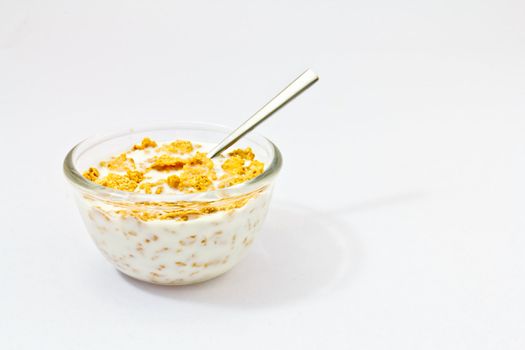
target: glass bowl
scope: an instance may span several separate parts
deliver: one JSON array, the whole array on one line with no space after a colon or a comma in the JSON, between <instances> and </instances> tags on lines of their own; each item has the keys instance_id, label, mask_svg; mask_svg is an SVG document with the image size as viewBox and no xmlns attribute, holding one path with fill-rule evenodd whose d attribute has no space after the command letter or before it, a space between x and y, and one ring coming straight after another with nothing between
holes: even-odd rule
<instances>
[{"instance_id":1,"label":"glass bowl","mask_svg":"<svg viewBox=\"0 0 525 350\"><path fill-rule=\"evenodd\" d=\"M182 138L199 143L216 144L230 132L228 128L216 125L195 123L180 123L167 126L130 130L114 134L89 138L76 145L67 155L64 161L64 172L75 191L75 198L87 230L103 255L121 272L131 277L154 284L179 285L201 282L223 274L237 264L250 247L266 216L275 179L281 167L282 159L278 148L266 138L252 133L240 140L233 148L251 147L257 158L265 164L264 172L252 180L227 188L191 194L145 194L121 191L101 186L84 178L81 173L101 160L126 151L131 145L139 143L146 136L160 143Z\"/></svg>"}]
</instances>

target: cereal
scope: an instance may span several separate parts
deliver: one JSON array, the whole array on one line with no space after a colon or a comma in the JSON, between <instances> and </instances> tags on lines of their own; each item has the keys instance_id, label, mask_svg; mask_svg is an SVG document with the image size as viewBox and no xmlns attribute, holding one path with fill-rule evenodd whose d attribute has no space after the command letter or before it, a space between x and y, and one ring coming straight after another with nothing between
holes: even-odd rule
<instances>
[{"instance_id":1,"label":"cereal","mask_svg":"<svg viewBox=\"0 0 525 350\"><path fill-rule=\"evenodd\" d=\"M181 174L180 179L179 189L181 189L186 192L201 192L210 189L212 182L206 175L191 174L193 173L186 171Z\"/></svg>"},{"instance_id":2,"label":"cereal","mask_svg":"<svg viewBox=\"0 0 525 350\"><path fill-rule=\"evenodd\" d=\"M171 153L185 154L190 153L192 152L194 148L193 144L189 141L183 140L176 140L176 141L166 144L160 149Z\"/></svg>"},{"instance_id":3,"label":"cereal","mask_svg":"<svg viewBox=\"0 0 525 350\"><path fill-rule=\"evenodd\" d=\"M208 145L194 145L190 141L180 140L164 143L145 138L125 151L101 162L99 167L92 167L83 173L84 178L99 185L122 191L152 195L148 197L121 196L117 201L110 196L99 196L91 191L80 195L79 205L88 230L98 247L117 269L134 278L152 283L171 285L189 284L207 280L230 270L244 255L253 241L266 214L271 193L271 184L265 183L257 188L249 187L242 193L220 191L208 194L204 193L248 181L263 173L264 167L250 148L236 150L212 159L207 156ZM201 195L173 197L168 195L205 192Z\"/></svg>"},{"instance_id":4,"label":"cereal","mask_svg":"<svg viewBox=\"0 0 525 350\"><path fill-rule=\"evenodd\" d=\"M90 167L87 171L83 173L83 177L91 181L96 181L100 175L98 170L96 168Z\"/></svg>"},{"instance_id":5,"label":"cereal","mask_svg":"<svg viewBox=\"0 0 525 350\"><path fill-rule=\"evenodd\" d=\"M133 192L137 188L138 184L137 182L131 179L126 175L122 175L111 173L103 178L96 180L96 183L103 186L119 190Z\"/></svg>"},{"instance_id":6,"label":"cereal","mask_svg":"<svg viewBox=\"0 0 525 350\"><path fill-rule=\"evenodd\" d=\"M169 186L174 189L177 189L179 185L180 181L180 178L176 175L170 175L172 176L168 176L167 181L168 186Z\"/></svg>"},{"instance_id":7,"label":"cereal","mask_svg":"<svg viewBox=\"0 0 525 350\"><path fill-rule=\"evenodd\" d=\"M138 183L139 183L144 180L144 173L140 171L136 171L128 170L127 173L127 175L129 179Z\"/></svg>"},{"instance_id":8,"label":"cereal","mask_svg":"<svg viewBox=\"0 0 525 350\"><path fill-rule=\"evenodd\" d=\"M132 150L143 150L147 148L152 147L152 148L157 146L157 143L149 138L148 139L147 137L143 139L140 144L136 145L133 146Z\"/></svg>"},{"instance_id":9,"label":"cereal","mask_svg":"<svg viewBox=\"0 0 525 350\"><path fill-rule=\"evenodd\" d=\"M170 170L177 170L182 169L186 161L180 158L176 157L173 157L165 154L163 155L152 159L153 163L150 168L153 169L161 171Z\"/></svg>"},{"instance_id":10,"label":"cereal","mask_svg":"<svg viewBox=\"0 0 525 350\"><path fill-rule=\"evenodd\" d=\"M228 153L227 157L220 156L215 160L210 159L205 152L199 151L202 147L186 140L178 140L159 144L155 141L146 137L140 143L133 145L130 151L113 157L109 160L100 162L100 169L91 167L82 175L87 179L100 185L123 191L151 194L174 193L188 193L203 192L231 186L251 180L261 174L264 170L264 164L256 159L251 148L237 149Z\"/></svg>"},{"instance_id":11,"label":"cereal","mask_svg":"<svg viewBox=\"0 0 525 350\"><path fill-rule=\"evenodd\" d=\"M158 180L160 181L152 182L144 182L140 184L139 188L140 190L144 190L144 193L148 194L152 194L152 191L154 187L157 187L156 192L156 194L160 194L162 192L158 193L157 192L158 188L163 188L159 186L162 186L165 182L165 180Z\"/></svg>"},{"instance_id":12,"label":"cereal","mask_svg":"<svg viewBox=\"0 0 525 350\"><path fill-rule=\"evenodd\" d=\"M124 153L116 157L112 158L110 161L106 162L100 162L100 166L102 167L106 167L110 170L117 171L125 171L130 170L135 168L135 166L134 159L130 158L129 159L125 153Z\"/></svg>"},{"instance_id":13,"label":"cereal","mask_svg":"<svg viewBox=\"0 0 525 350\"><path fill-rule=\"evenodd\" d=\"M82 197L81 208L88 230L104 255L122 272L135 278L157 284L189 284L209 279L228 271L243 257L256 236L259 226L248 224L262 220L266 214L270 191L261 190L254 193L213 205L203 203L201 208L190 204L185 208L176 208L183 203L173 203L173 211L165 210L157 215L155 210L145 210L137 205L131 206L124 216L118 210L119 206L105 204L100 208L94 207L95 203L100 203L97 199ZM94 214L101 212L105 215Z\"/></svg>"},{"instance_id":14,"label":"cereal","mask_svg":"<svg viewBox=\"0 0 525 350\"><path fill-rule=\"evenodd\" d=\"M264 164L261 162L253 159L251 160L243 154L244 158L238 153L231 152L234 154L222 164L222 169L226 172L220 179L218 187L223 188L235 185L252 179L261 174L264 170Z\"/></svg>"},{"instance_id":15,"label":"cereal","mask_svg":"<svg viewBox=\"0 0 525 350\"><path fill-rule=\"evenodd\" d=\"M243 159L249 160L253 160L255 157L255 156L251 148L249 147L245 149L244 150L240 149L235 150L229 153L229 156L234 157L232 156L237 156Z\"/></svg>"}]
</instances>

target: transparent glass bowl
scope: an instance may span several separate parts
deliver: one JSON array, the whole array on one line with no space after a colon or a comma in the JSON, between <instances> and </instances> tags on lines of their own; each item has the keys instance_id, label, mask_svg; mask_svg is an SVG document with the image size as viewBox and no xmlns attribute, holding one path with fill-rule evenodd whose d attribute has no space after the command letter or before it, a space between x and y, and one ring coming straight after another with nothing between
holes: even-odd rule
<instances>
[{"instance_id":1,"label":"transparent glass bowl","mask_svg":"<svg viewBox=\"0 0 525 350\"><path fill-rule=\"evenodd\" d=\"M265 164L265 171L254 179L228 188L199 193L185 194L140 194L116 190L98 185L84 178L81 173L101 160L125 151L133 144L139 143L146 136L160 143L177 139L184 139L199 143L217 143L231 131L227 128L210 124L180 123L168 126L131 130L114 134L90 138L78 144L69 152L64 161L64 172L75 190L75 198L88 232L101 252L118 270L134 278L156 284L177 285L196 283L213 278L231 269L244 255L252 243L266 216L275 179L281 167L281 154L275 145L265 138L254 134L246 136L236 144L235 148L251 147L257 158Z\"/></svg>"}]
</instances>

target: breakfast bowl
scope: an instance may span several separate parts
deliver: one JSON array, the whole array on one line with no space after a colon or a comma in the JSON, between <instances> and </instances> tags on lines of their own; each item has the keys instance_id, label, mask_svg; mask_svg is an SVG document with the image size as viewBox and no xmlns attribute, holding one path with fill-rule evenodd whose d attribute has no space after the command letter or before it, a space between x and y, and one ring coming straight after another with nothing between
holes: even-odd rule
<instances>
[{"instance_id":1,"label":"breakfast bowl","mask_svg":"<svg viewBox=\"0 0 525 350\"><path fill-rule=\"evenodd\" d=\"M268 139L252 133L240 140L234 147L248 147L264 165L264 169L255 177L244 182L192 193L147 193L131 192L108 187L87 179L83 171L114 154L125 151L130 144L136 144L145 139L166 142L175 139L190 140L201 143L203 152L226 136L230 130L223 126L195 123L179 123L172 125L128 130L117 133L89 138L76 145L67 155L64 161L64 173L74 189L75 199L88 232L101 253L121 272L136 279L156 284L171 285L183 285L205 281L225 273L239 262L252 244L267 214L275 179L281 168L282 159L278 148Z\"/></svg>"}]
</instances>

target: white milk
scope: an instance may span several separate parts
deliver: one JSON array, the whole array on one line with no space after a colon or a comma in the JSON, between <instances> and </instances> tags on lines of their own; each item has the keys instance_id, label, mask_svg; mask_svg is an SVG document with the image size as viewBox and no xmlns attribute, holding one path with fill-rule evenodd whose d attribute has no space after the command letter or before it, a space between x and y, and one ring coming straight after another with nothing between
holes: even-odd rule
<instances>
[{"instance_id":1,"label":"white milk","mask_svg":"<svg viewBox=\"0 0 525 350\"><path fill-rule=\"evenodd\" d=\"M116 268L125 274L137 279L157 284L178 285L195 283L213 278L231 269L244 255L259 230L268 210L272 188L270 187L249 200L244 206L236 209L199 216L186 221L164 220L143 221L132 216L123 216L115 211L121 209L81 195L77 196L82 217L91 236L99 249Z\"/></svg>"}]
</instances>

